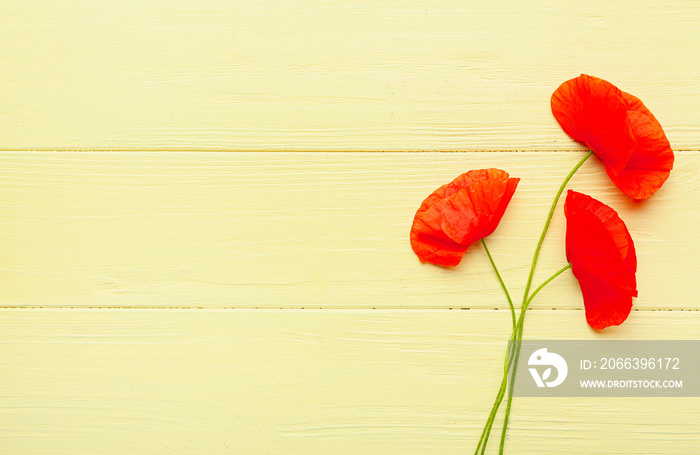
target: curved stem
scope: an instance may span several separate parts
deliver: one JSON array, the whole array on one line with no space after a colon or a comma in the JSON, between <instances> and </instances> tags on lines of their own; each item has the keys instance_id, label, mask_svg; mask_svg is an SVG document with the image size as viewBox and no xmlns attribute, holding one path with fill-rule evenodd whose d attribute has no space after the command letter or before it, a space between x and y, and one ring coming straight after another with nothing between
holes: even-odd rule
<instances>
[{"instance_id":1,"label":"curved stem","mask_svg":"<svg viewBox=\"0 0 700 455\"><path fill-rule=\"evenodd\" d=\"M486 447L486 442L487 442L498 410L505 394L507 384L508 372L511 364L509 359L515 346L512 341L517 331L517 326L513 330L508 346L504 363L504 373L502 382L496 399L493 405L492 410L486 423L479 442L475 451L475 455L484 454Z\"/></svg>"},{"instance_id":2,"label":"curved stem","mask_svg":"<svg viewBox=\"0 0 700 455\"><path fill-rule=\"evenodd\" d=\"M569 181L577 171L593 153L592 149L579 161L569 173L560 186L555 196L534 254L528 279L523 297L523 301L518 324L520 328L516 330L516 343L514 360L516 366L520 351L520 342L522 339L522 328L525 312L529 304L542 287L569 267L563 268L544 283L530 296L529 292L531 287L540 251L560 197ZM502 455L504 446L512 400L512 388L514 384L515 374L518 368L514 366L511 373L511 382L502 431L499 452Z\"/></svg>"},{"instance_id":3,"label":"curved stem","mask_svg":"<svg viewBox=\"0 0 700 455\"><path fill-rule=\"evenodd\" d=\"M481 435L479 442L476 449L475 454L478 454L485 439L488 440L496 415L505 394L507 383L507 376L509 364L507 357L506 359L504 369L504 375L498 394ZM481 242L494 271L505 294L510 307L512 320L513 329L515 330L516 324L516 317L514 305L511 297L490 252L484 239L481 239ZM485 444L483 448L485 451Z\"/></svg>"},{"instance_id":4,"label":"curved stem","mask_svg":"<svg viewBox=\"0 0 700 455\"><path fill-rule=\"evenodd\" d=\"M564 272L571 268L571 263L569 263L556 272L546 280L539 286L535 290L523 306L517 327L517 333L515 343L515 353L512 364L512 369L508 393L508 398L506 408L499 449L499 454L503 454L504 447L507 430L507 425L512 404L512 398L520 351L520 346L522 339L524 316L525 311L531 302L538 293L542 289L549 283Z\"/></svg>"},{"instance_id":5,"label":"curved stem","mask_svg":"<svg viewBox=\"0 0 700 455\"><path fill-rule=\"evenodd\" d=\"M503 380L491 412L483 431L475 453L478 454L480 448L482 455L485 451L495 415L504 397L507 384L507 380L511 358L516 362L519 357L525 313L527 308L534 297L545 285L569 268L569 266L563 268L539 286L531 297L529 294L540 251L560 197L565 187L576 172L594 152L590 150L572 169L559 187L552 204L534 254L522 303L520 315L511 335L505 358L506 365ZM512 400L512 387L517 369L514 366L511 378L511 385L501 437L501 442L498 453L503 454L505 438Z\"/></svg>"},{"instance_id":6,"label":"curved stem","mask_svg":"<svg viewBox=\"0 0 700 455\"><path fill-rule=\"evenodd\" d=\"M542 289L550 282L567 270L573 266L569 263L560 269L551 276L546 280L537 288L526 302L521 312L516 325L511 335L511 340L515 340L516 331L522 327L524 323L524 310L526 310L531 302L537 294Z\"/></svg>"},{"instance_id":7,"label":"curved stem","mask_svg":"<svg viewBox=\"0 0 700 455\"><path fill-rule=\"evenodd\" d=\"M589 151L577 164L570 172L560 186L552 204L542 232L535 251L523 298L523 303L524 305L529 296L529 292L537 263L540 251L541 248L559 199L565 187L576 172L593 153L593 151Z\"/></svg>"},{"instance_id":8,"label":"curved stem","mask_svg":"<svg viewBox=\"0 0 700 455\"><path fill-rule=\"evenodd\" d=\"M526 309L537 294L544 287L550 282L564 272L572 267L571 263L569 263L563 267L551 276L538 287L532 294L527 301L524 307Z\"/></svg>"},{"instance_id":9,"label":"curved stem","mask_svg":"<svg viewBox=\"0 0 700 455\"><path fill-rule=\"evenodd\" d=\"M494 261L492 257L484 239L482 237L481 242L495 273L496 273L498 279L505 294L510 307L513 327L517 326L516 325L516 318L514 305L512 301L511 297L504 282Z\"/></svg>"}]
</instances>

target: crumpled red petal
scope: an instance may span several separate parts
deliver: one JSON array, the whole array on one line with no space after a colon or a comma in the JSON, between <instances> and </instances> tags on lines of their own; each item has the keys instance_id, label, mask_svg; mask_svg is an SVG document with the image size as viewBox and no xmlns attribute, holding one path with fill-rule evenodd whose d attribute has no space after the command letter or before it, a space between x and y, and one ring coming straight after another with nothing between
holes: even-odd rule
<instances>
[{"instance_id":1,"label":"crumpled red petal","mask_svg":"<svg viewBox=\"0 0 700 455\"><path fill-rule=\"evenodd\" d=\"M637 143L624 169L617 175L606 169L610 178L621 191L632 198L638 200L648 199L659 189L668 178L673 167L674 155L669 142L660 124L642 103L631 95L625 94L639 103L630 104L637 109L628 111L628 115Z\"/></svg>"},{"instance_id":2,"label":"crumpled red petal","mask_svg":"<svg viewBox=\"0 0 700 455\"><path fill-rule=\"evenodd\" d=\"M565 215L567 220L566 243L567 258L572 266L572 272L579 282L583 296L587 322L593 329L602 329L609 326L618 325L625 321L631 310L633 297L637 297L636 280L637 260L633 241L624 223L613 209L599 201L584 194L569 190L565 205Z\"/></svg>"},{"instance_id":3,"label":"crumpled red petal","mask_svg":"<svg viewBox=\"0 0 700 455\"><path fill-rule=\"evenodd\" d=\"M585 143L601 158L612 181L627 195L637 200L647 199L661 187L668 177L673 166L674 158L673 152L660 124L646 106L636 97L619 89L605 80L583 74L578 77L565 82L553 93L551 100L552 112L566 133L574 139Z\"/></svg>"},{"instance_id":4,"label":"crumpled red petal","mask_svg":"<svg viewBox=\"0 0 700 455\"><path fill-rule=\"evenodd\" d=\"M520 178L510 178L507 172L497 169L492 168L470 171L459 176L449 184L442 186L425 199L415 215L410 235L411 245L421 262L427 262L447 267L456 266L461 260L467 248L470 244L491 234L498 225L517 186Z\"/></svg>"},{"instance_id":5,"label":"crumpled red petal","mask_svg":"<svg viewBox=\"0 0 700 455\"><path fill-rule=\"evenodd\" d=\"M627 116L627 103L624 98L622 91L610 83L602 79L582 74L578 77L567 81L560 85L551 97L551 109L556 119L567 134L575 140L584 143L590 147L603 162L608 170L616 175L623 170L636 144L636 140Z\"/></svg>"}]
</instances>

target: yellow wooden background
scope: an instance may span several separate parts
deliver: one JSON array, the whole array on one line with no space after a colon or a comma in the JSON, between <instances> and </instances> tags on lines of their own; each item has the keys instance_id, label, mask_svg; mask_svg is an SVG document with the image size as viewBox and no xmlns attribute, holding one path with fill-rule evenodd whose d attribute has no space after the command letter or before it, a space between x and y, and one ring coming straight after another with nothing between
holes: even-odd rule
<instances>
[{"instance_id":1,"label":"yellow wooden background","mask_svg":"<svg viewBox=\"0 0 700 455\"><path fill-rule=\"evenodd\" d=\"M559 129L549 110L549 97L558 84L583 72L605 78L641 98L662 122L678 158L670 180L650 201L634 205L613 187L596 158L585 164L570 185L615 207L627 223L639 253L639 297L626 324L597 333L586 326L576 280L565 274L539 295L527 320L525 337L548 339L699 339L700 241L700 7L696 1L397 1L339 0L268 1L4 0L0 5L0 443L2 454L464 454L473 450L497 387L510 317L490 267L477 246L454 271L419 264L407 242L413 212L427 194L462 171L500 166L523 180L490 246L514 295L521 294L536 239L556 187L584 152ZM700 454L700 398L559 398L547 400L516 398L507 448L511 454ZM556 214L537 275L538 282L564 264L562 214Z\"/></svg>"}]
</instances>

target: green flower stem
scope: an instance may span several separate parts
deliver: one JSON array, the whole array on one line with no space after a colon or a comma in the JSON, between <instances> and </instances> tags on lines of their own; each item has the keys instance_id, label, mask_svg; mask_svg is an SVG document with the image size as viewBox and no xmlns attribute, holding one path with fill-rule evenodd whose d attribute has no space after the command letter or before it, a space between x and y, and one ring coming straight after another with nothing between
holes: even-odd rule
<instances>
[{"instance_id":1,"label":"green flower stem","mask_svg":"<svg viewBox=\"0 0 700 455\"><path fill-rule=\"evenodd\" d=\"M542 232L536 248L534 256L532 261L529 275L523 298L523 305L527 301L539 255L542 245L550 224L559 199L565 187L576 172L593 153L593 151L590 151L582 158L570 172L560 186L552 204Z\"/></svg>"},{"instance_id":2,"label":"green flower stem","mask_svg":"<svg viewBox=\"0 0 700 455\"><path fill-rule=\"evenodd\" d=\"M536 289L523 306L517 327L517 337L514 348L515 350L515 354L513 358L511 375L508 393L508 398L506 408L499 449L499 454L503 454L508 421L512 404L512 398L520 351L520 347L522 340L524 316L526 310L530 303L541 289L545 287L550 282L567 270L571 268L571 263L569 263L554 274L545 281Z\"/></svg>"},{"instance_id":3,"label":"green flower stem","mask_svg":"<svg viewBox=\"0 0 700 455\"><path fill-rule=\"evenodd\" d=\"M519 348L516 352L516 346L522 338L523 325L524 319L524 312L521 311L521 315L513 329L509 342L509 348L506 354L504 365L504 376L497 396L488 419L481 436L479 443L474 455L479 455L480 448L483 455L486 447L484 440L488 441L495 417L507 390L508 371L511 364L509 360L514 354L513 368L517 370L517 363L519 356ZM526 303L525 310L537 293L555 278L571 267L571 263L567 265L555 273L538 287ZM512 391L514 376L512 376L509 394L512 395ZM512 401L509 399L506 411L507 412Z\"/></svg>"},{"instance_id":4,"label":"green flower stem","mask_svg":"<svg viewBox=\"0 0 700 455\"><path fill-rule=\"evenodd\" d=\"M563 267L555 273L545 281L534 291L525 304L523 310L527 309L530 303L541 289L543 288L550 282L561 274L573 266L569 263ZM522 320L521 323L522 325Z\"/></svg>"},{"instance_id":5,"label":"green flower stem","mask_svg":"<svg viewBox=\"0 0 700 455\"><path fill-rule=\"evenodd\" d=\"M496 273L498 280L499 281L508 301L510 307L513 327L517 326L516 325L516 317L514 305L512 301L511 297L504 282L494 261L492 257L484 239L482 237L481 242L495 273Z\"/></svg>"},{"instance_id":6,"label":"green flower stem","mask_svg":"<svg viewBox=\"0 0 700 455\"><path fill-rule=\"evenodd\" d=\"M576 172L594 152L590 151L575 165L560 186L556 194L548 215L534 254L523 299L520 315L511 335L505 357L504 376L493 406L476 449L475 455L484 454L496 414L505 395L510 367L512 358L516 366L520 351L525 312L530 303L537 293L548 283L569 268L568 265L553 275L535 290L531 296L529 294L539 254L559 199L565 187ZM503 453L505 438L512 400L512 386L517 368L514 366L511 377L511 383L502 432L499 453Z\"/></svg>"},{"instance_id":7,"label":"green flower stem","mask_svg":"<svg viewBox=\"0 0 700 455\"><path fill-rule=\"evenodd\" d=\"M504 375L495 401L483 430L478 444L475 451L475 455L479 455L481 448L481 454L484 453L494 420L504 396L507 384L508 376L508 356L506 356L506 360L504 368Z\"/></svg>"},{"instance_id":8,"label":"green flower stem","mask_svg":"<svg viewBox=\"0 0 700 455\"><path fill-rule=\"evenodd\" d=\"M554 278L570 267L563 268L547 280L530 296L529 292L531 287L540 251L560 197L569 181L578 170L593 153L592 149L579 161L569 173L560 186L555 196L534 254L528 279L524 294L517 332L517 340L515 344L515 348L514 365L512 369L509 392L499 448L499 455L502 455L504 447L512 401L512 391L517 370L517 361L519 357L522 335L524 318L527 307L537 293Z\"/></svg>"},{"instance_id":9,"label":"green flower stem","mask_svg":"<svg viewBox=\"0 0 700 455\"><path fill-rule=\"evenodd\" d=\"M498 409L504 397L507 384L507 380L508 362L506 357L506 361L504 365L504 376L499 390L500 398L495 402L483 431L478 445L476 450L477 454L485 438L488 439L491 429L494 420ZM489 250L484 239L482 239L481 242L494 271L495 272L508 301L511 311L513 330L515 330L516 324L516 318L515 309L511 297Z\"/></svg>"}]
</instances>

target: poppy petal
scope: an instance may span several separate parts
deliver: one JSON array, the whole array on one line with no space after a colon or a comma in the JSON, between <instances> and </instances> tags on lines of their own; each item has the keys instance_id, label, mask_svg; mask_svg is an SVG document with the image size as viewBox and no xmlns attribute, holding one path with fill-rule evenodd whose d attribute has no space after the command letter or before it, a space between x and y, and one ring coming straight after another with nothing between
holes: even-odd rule
<instances>
[{"instance_id":1,"label":"poppy petal","mask_svg":"<svg viewBox=\"0 0 700 455\"><path fill-rule=\"evenodd\" d=\"M673 167L674 155L669 142L660 124L651 114L647 115L644 111L649 112L642 104L638 111L628 111L628 117L631 122L633 132L637 140L637 145L632 152L625 168L617 176L607 170L608 175L618 188L633 199L640 200L648 199L659 189L668 178Z\"/></svg>"},{"instance_id":2,"label":"poppy petal","mask_svg":"<svg viewBox=\"0 0 700 455\"><path fill-rule=\"evenodd\" d=\"M467 249L467 246L461 245L453 241L443 233L440 227L442 218L442 214L433 206L427 206L428 200L425 200L416 214L411 230L410 235L411 246L421 262L427 262L448 267L454 266L458 265Z\"/></svg>"},{"instance_id":3,"label":"poppy petal","mask_svg":"<svg viewBox=\"0 0 700 455\"><path fill-rule=\"evenodd\" d=\"M497 226L519 182L519 178L510 178L507 172L497 169L471 170L459 176L450 183L439 188L423 201L414 218L410 236L412 248L421 261L449 267L459 263L469 245L491 234Z\"/></svg>"},{"instance_id":4,"label":"poppy petal","mask_svg":"<svg viewBox=\"0 0 700 455\"><path fill-rule=\"evenodd\" d=\"M633 242L624 223L613 209L599 201L584 194L569 190L565 205L565 213L567 221L566 244L567 258L572 266L572 272L579 282L584 300L587 321L592 328L601 329L613 325L619 325L628 317L632 306L632 298L637 296L636 279L637 260Z\"/></svg>"},{"instance_id":5,"label":"poppy petal","mask_svg":"<svg viewBox=\"0 0 700 455\"><path fill-rule=\"evenodd\" d=\"M450 197L444 199L441 207L444 218L442 224L442 229L451 239L460 244L468 245L493 233L503 215L520 179L515 178L511 179L506 172L498 169L487 169L485 170L471 171L460 176L457 184L461 189Z\"/></svg>"},{"instance_id":6,"label":"poppy petal","mask_svg":"<svg viewBox=\"0 0 700 455\"><path fill-rule=\"evenodd\" d=\"M593 150L603 162L607 170L615 175L619 174L625 166L636 143L627 115L627 103L623 96L623 92L609 82L599 78L582 74L578 77L565 82L556 89L551 98L551 108L554 116L566 133L575 140L584 143Z\"/></svg>"}]
</instances>

